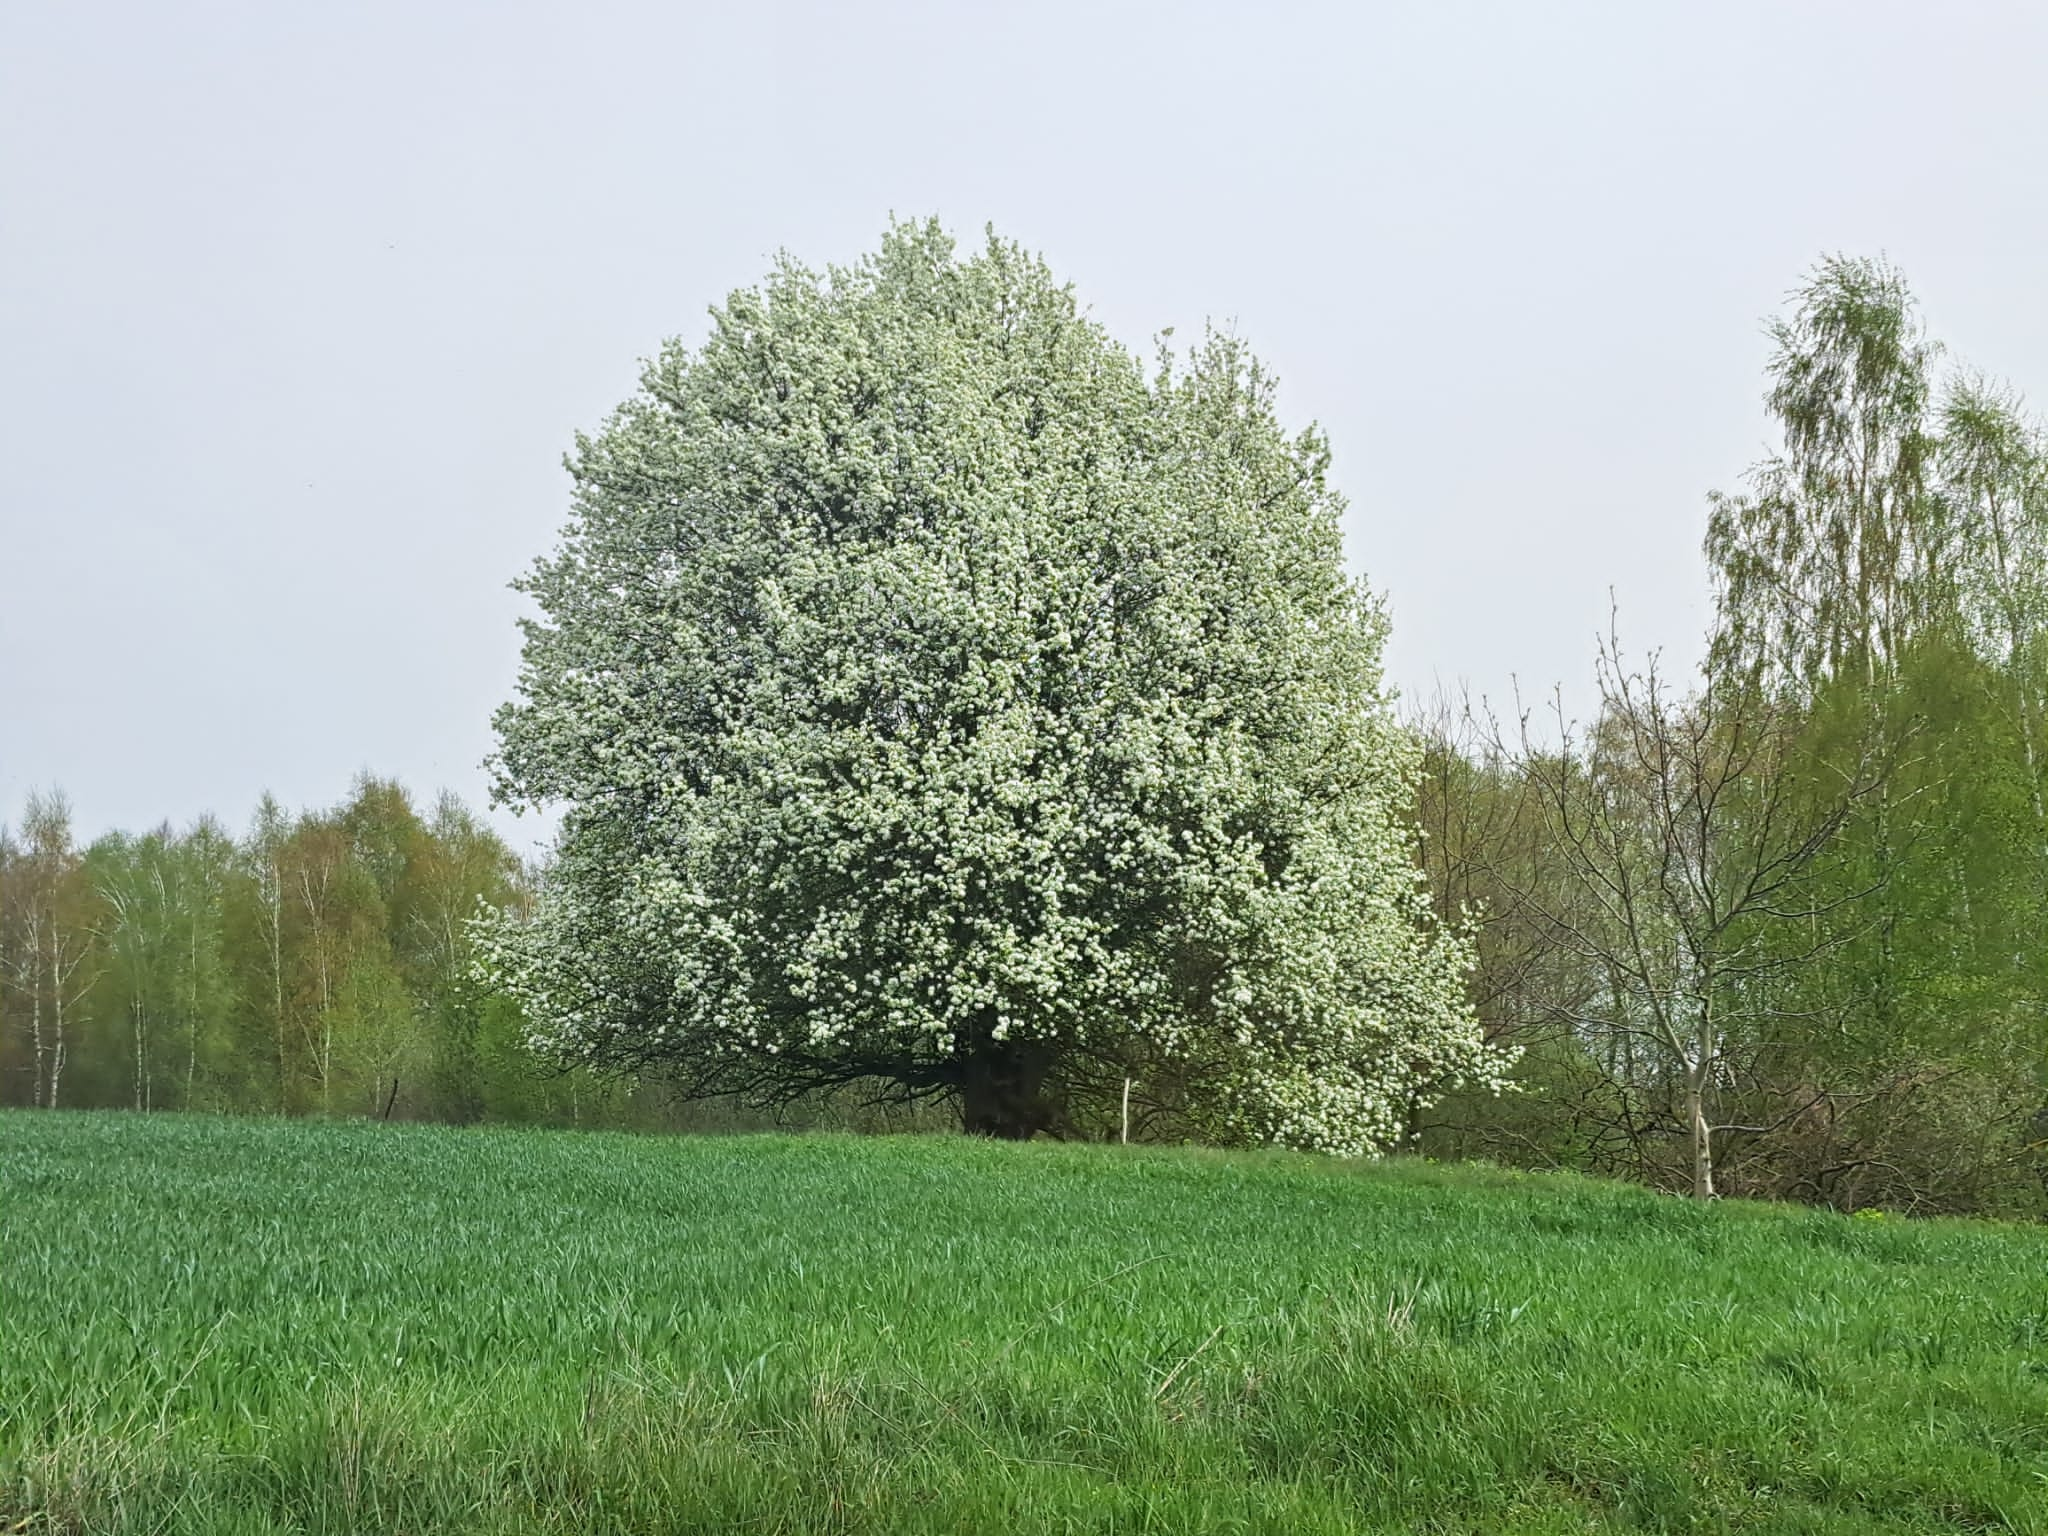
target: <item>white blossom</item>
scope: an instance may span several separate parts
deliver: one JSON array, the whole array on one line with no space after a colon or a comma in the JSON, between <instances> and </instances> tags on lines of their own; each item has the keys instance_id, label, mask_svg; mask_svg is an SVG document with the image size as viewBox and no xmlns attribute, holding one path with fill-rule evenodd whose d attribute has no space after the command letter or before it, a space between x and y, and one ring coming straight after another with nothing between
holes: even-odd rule
<instances>
[{"instance_id":1,"label":"white blossom","mask_svg":"<svg viewBox=\"0 0 2048 1536\"><path fill-rule=\"evenodd\" d=\"M1148 376L1032 258L998 240L963 262L936 226L900 226L862 266L818 274L784 263L763 290L735 293L696 352L672 343L647 367L639 393L572 453L575 508L561 548L525 581L543 616L527 626L519 698L498 714L500 794L567 807L557 854L532 918L486 923L483 962L555 1048L579 1060L815 1069L834 1060L892 1062L931 1076L971 1052L1035 1041L1053 1056L1140 1042L1154 1055L1209 1063L1204 1096L1214 1134L1357 1153L1387 1143L1418 1096L1497 1071L1462 1000L1464 940L1432 926L1414 872L1407 810L1415 749L1392 719L1379 665L1386 625L1378 602L1345 574L1323 440L1276 425L1270 380L1237 342L1222 335Z\"/></svg>"}]
</instances>

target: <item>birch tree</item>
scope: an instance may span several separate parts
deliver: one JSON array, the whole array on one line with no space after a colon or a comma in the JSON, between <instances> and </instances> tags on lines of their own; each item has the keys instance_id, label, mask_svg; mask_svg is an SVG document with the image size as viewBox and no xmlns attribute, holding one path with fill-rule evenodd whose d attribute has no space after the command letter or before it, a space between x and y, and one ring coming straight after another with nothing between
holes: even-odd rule
<instances>
[{"instance_id":1,"label":"birch tree","mask_svg":"<svg viewBox=\"0 0 2048 1536\"><path fill-rule=\"evenodd\" d=\"M111 980L119 996L131 1050L130 1077L133 1109L155 1108L158 1037L167 1007L166 981L174 926L167 860L168 828L138 837L118 833L97 840L90 851L96 896L105 917L99 936L108 959Z\"/></svg>"},{"instance_id":2,"label":"birch tree","mask_svg":"<svg viewBox=\"0 0 2048 1536\"><path fill-rule=\"evenodd\" d=\"M1838 257L1821 262L1794 296L1790 314L1773 322L1767 409L1782 431L1782 449L1753 470L1748 492L1714 497L1706 545L1718 588L1717 666L1755 671L1777 685L1811 690L1823 679L1847 675L1879 683L1913 638L1952 611L1957 549L1950 520L1932 481L1938 443L1932 416L1936 347L1928 338L1902 276L1885 262Z\"/></svg>"},{"instance_id":3,"label":"birch tree","mask_svg":"<svg viewBox=\"0 0 2048 1536\"><path fill-rule=\"evenodd\" d=\"M23 900L30 913L28 921L38 1070L36 1102L54 1108L61 1103L64 1071L72 1050L76 1020L102 969L94 935L98 916L83 854L74 843L69 802L61 793L31 796L24 817L25 856Z\"/></svg>"},{"instance_id":4,"label":"birch tree","mask_svg":"<svg viewBox=\"0 0 2048 1536\"><path fill-rule=\"evenodd\" d=\"M285 934L286 889L282 854L289 835L289 820L275 798L266 792L261 798L241 854L253 877L265 965L262 993L271 1029L277 1094L277 1110L281 1113L290 1108L292 1075L286 997Z\"/></svg>"},{"instance_id":5,"label":"birch tree","mask_svg":"<svg viewBox=\"0 0 2048 1536\"><path fill-rule=\"evenodd\" d=\"M40 1108L44 1103L48 1046L43 1019L44 983L45 910L36 865L19 847L8 829L0 826L0 1003L11 1002L24 1017L27 1037L29 1082L28 1103Z\"/></svg>"},{"instance_id":6,"label":"birch tree","mask_svg":"<svg viewBox=\"0 0 2048 1536\"><path fill-rule=\"evenodd\" d=\"M43 1103L50 1108L60 1107L64 1071L71 1051L72 1025L99 977L101 961L94 944L90 917L84 913L92 895L75 870L61 889L49 926L49 995L51 1003L51 1033L47 1088Z\"/></svg>"},{"instance_id":7,"label":"birch tree","mask_svg":"<svg viewBox=\"0 0 2048 1536\"><path fill-rule=\"evenodd\" d=\"M1939 461L1959 551L1961 607L1970 637L1981 653L2008 673L2017 685L2019 730L2029 776L2042 883L2048 890L2048 794L2042 781L2048 772L2048 615L2048 443L2015 394L1978 378L1966 378L1952 386L1942 411Z\"/></svg>"},{"instance_id":8,"label":"birch tree","mask_svg":"<svg viewBox=\"0 0 2048 1536\"><path fill-rule=\"evenodd\" d=\"M303 975L297 1016L300 1042L312 1070L323 1114L334 1108L336 999L348 969L351 921L349 840L342 826L333 817L303 816L279 854L284 906L296 929Z\"/></svg>"},{"instance_id":9,"label":"birch tree","mask_svg":"<svg viewBox=\"0 0 2048 1536\"><path fill-rule=\"evenodd\" d=\"M30 1104L47 1107L57 1103L68 1044L68 1025L92 973L87 966L88 934L79 926L91 922L77 898L82 859L73 841L69 801L60 793L31 793L25 805L19 846L10 842L0 916L7 929L6 975L27 1021L31 1079Z\"/></svg>"},{"instance_id":10,"label":"birch tree","mask_svg":"<svg viewBox=\"0 0 2048 1536\"><path fill-rule=\"evenodd\" d=\"M203 816L177 840L170 863L173 885L172 913L176 1000L186 1049L180 1106L189 1109L197 1104L202 1060L224 1048L212 1042L220 1035L228 1006L229 985L223 952L223 913L225 890L238 856L232 840L215 817Z\"/></svg>"}]
</instances>

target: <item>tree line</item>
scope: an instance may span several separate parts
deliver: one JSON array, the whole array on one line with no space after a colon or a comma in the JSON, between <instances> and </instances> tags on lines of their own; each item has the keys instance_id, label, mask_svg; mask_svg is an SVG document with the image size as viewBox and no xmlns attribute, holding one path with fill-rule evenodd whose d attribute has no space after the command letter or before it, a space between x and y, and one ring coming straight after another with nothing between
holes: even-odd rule
<instances>
[{"instance_id":1,"label":"tree line","mask_svg":"<svg viewBox=\"0 0 2048 1536\"><path fill-rule=\"evenodd\" d=\"M209 815L184 828L109 834L80 847L62 794L33 794L17 828L0 828L0 1094L13 1105L606 1124L636 1123L648 1113L624 1087L554 1070L533 1055L517 1010L472 979L469 923L480 904L516 910L530 899L533 872L459 798L445 793L423 812L397 783L364 775L340 806L292 814L267 796L240 837Z\"/></svg>"},{"instance_id":2,"label":"tree line","mask_svg":"<svg viewBox=\"0 0 2048 1536\"><path fill-rule=\"evenodd\" d=\"M1627 1176L1670 1187L1910 1209L2042 1213L2048 1169L2048 459L2041 428L2013 393L1943 361L1900 274L1878 261L1824 261L1774 328L1767 401L1783 442L1739 494L1714 497L1705 545L1718 601L1707 663L1691 682L1602 646L1598 711L1581 729L1550 711L1449 701L1419 724L1428 744L1418 795L1424 861L1441 914L1476 926L1473 997L1490 1038L1520 1048L1510 1093L1453 1096L1414 1126L1424 1149Z\"/></svg>"}]
</instances>

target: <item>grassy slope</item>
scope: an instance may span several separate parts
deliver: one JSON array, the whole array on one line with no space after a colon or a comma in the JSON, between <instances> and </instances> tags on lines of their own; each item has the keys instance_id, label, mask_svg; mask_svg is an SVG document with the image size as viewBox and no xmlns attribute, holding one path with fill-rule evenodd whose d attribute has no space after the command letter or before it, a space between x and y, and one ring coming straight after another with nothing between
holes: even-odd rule
<instances>
[{"instance_id":1,"label":"grassy slope","mask_svg":"<svg viewBox=\"0 0 2048 1536\"><path fill-rule=\"evenodd\" d=\"M1786 1531L2048 1530L2048 1231L1954 1223L1899 1223L1739 1205L1702 1210L1620 1186L1413 1167L958 1140L655 1139L386 1126L11 1113L0 1118L0 1517L31 1529L287 1531L1099 1530Z\"/></svg>"}]
</instances>

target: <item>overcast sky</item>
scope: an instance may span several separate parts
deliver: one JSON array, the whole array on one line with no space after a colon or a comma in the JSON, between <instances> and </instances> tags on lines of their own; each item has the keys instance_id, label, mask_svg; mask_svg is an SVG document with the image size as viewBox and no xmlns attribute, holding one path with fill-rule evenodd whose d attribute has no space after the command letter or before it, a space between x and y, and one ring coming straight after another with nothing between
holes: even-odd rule
<instances>
[{"instance_id":1,"label":"overcast sky","mask_svg":"<svg viewBox=\"0 0 2048 1536\"><path fill-rule=\"evenodd\" d=\"M1628 641L1691 660L1708 616L1699 545L1706 499L1766 452L1761 321L1822 252L1889 253L1957 354L2048 398L2048 6L1819 4L1386 6L557 4L65 4L13 4L0 25L0 818L37 786L68 790L84 835L219 812L238 828L265 787L293 806L335 802L362 767L483 800L490 713L515 679L519 601L505 583L552 543L566 511L563 449L626 394L663 336L701 337L707 305L761 276L778 248L818 265L872 248L890 215L937 214L969 241L987 223L1041 251L1120 338L1231 320L1281 375L1283 412L1332 434L1351 557L1394 607L1393 675L1411 699L1461 679L1490 694L1563 682L1580 701L1612 587Z\"/></svg>"}]
</instances>

